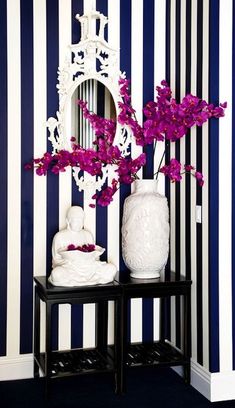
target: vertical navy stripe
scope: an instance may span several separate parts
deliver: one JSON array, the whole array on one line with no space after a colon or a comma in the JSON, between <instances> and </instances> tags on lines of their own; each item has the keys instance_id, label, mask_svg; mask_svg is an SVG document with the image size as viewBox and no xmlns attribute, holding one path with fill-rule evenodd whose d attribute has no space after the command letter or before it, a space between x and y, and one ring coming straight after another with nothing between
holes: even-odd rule
<instances>
[{"instance_id":1,"label":"vertical navy stripe","mask_svg":"<svg viewBox=\"0 0 235 408\"><path fill-rule=\"evenodd\" d=\"M233 158L232 163L232 312L233 310L232 317L233 343L233 370L235 370L235 214L235 163ZM232 157L235 158L235 81L233 77L232 86ZM232 50L232 72L235 72L235 0L233 0L233 27Z\"/></svg>"},{"instance_id":2,"label":"vertical navy stripe","mask_svg":"<svg viewBox=\"0 0 235 408\"><path fill-rule=\"evenodd\" d=\"M77 186L73 177L73 175L71 180L72 186L72 205L75 206L79 206L83 207L84 201L84 192L79 190Z\"/></svg>"},{"instance_id":3,"label":"vertical navy stripe","mask_svg":"<svg viewBox=\"0 0 235 408\"><path fill-rule=\"evenodd\" d=\"M96 243L107 250L104 253L101 258L102 261L107 261L108 247L108 211L107 207L96 206ZM104 86L98 83L98 95L97 114L104 117L105 113L104 109L105 105L105 97ZM96 9L102 13L106 16L108 16L108 0L96 0ZM107 24L106 26L105 33L105 38L108 42Z\"/></svg>"},{"instance_id":4,"label":"vertical navy stripe","mask_svg":"<svg viewBox=\"0 0 235 408\"><path fill-rule=\"evenodd\" d=\"M170 35L171 25L170 20L171 0L166 0L166 80L170 85ZM170 298L167 298L164 304L164 309L162 318L164 318L166 322L165 326L166 330L165 336L169 341L171 337L171 305ZM166 176L165 181L165 194L168 200L169 212L169 220L170 218L170 181ZM169 142L165 142L165 162L169 164L170 156L170 149ZM166 267L166 271L165 273L166 279L169 279L170 273L170 267L171 263L170 258L170 245L169 247L169 255Z\"/></svg>"},{"instance_id":5,"label":"vertical navy stripe","mask_svg":"<svg viewBox=\"0 0 235 408\"><path fill-rule=\"evenodd\" d=\"M196 227L196 248L197 258L197 295L196 293L197 301L197 362L202 365L203 363L203 325L202 298L203 294L202 279L202 244L203 246L202 237L202 224L197 222ZM202 69L203 63L203 52L202 54L203 46L203 0L198 0L197 28L197 96L202 98L202 77L203 73ZM197 163L196 167L198 171L202 171L202 127L197 127L197 142L196 149ZM202 189L197 182L196 191L196 197L197 205L202 206Z\"/></svg>"},{"instance_id":6,"label":"vertical navy stripe","mask_svg":"<svg viewBox=\"0 0 235 408\"><path fill-rule=\"evenodd\" d=\"M47 17L46 15L47 35L47 117L55 117L58 108L59 100L56 86L57 84L57 71L59 63L59 34L58 11L58 0L47 1L46 7ZM51 251L52 240L59 227L59 180L58 176L48 172L47 181L47 273L50 274L52 262ZM54 307L52 315L53 337L52 341L53 349L58 349L58 307ZM48 140L47 145L48 151L51 151L51 144Z\"/></svg>"},{"instance_id":7,"label":"vertical navy stripe","mask_svg":"<svg viewBox=\"0 0 235 408\"><path fill-rule=\"evenodd\" d=\"M175 60L176 64L175 69L176 76L175 77L175 87L176 93L175 95L177 102L180 102L180 90L181 86L180 79L180 71L181 67L180 61L181 53L180 44L181 22L181 0L176 0L176 13L175 17L176 21L175 28L176 26L175 37ZM181 260L180 244L181 246L180 237L180 224L181 220L180 207L181 203L180 196L180 183L176 183L175 188L175 252L176 256L175 261L175 269L177 280L180 276ZM175 315L176 323L176 346L180 348L181 344L181 340L180 307L180 296L176 296L176 301ZM180 140L175 143L175 156L178 161L180 161Z\"/></svg>"},{"instance_id":8,"label":"vertical navy stripe","mask_svg":"<svg viewBox=\"0 0 235 408\"><path fill-rule=\"evenodd\" d=\"M106 249L105 253L102 255L101 260L103 261L107 261L108 242L107 239L107 207L102 207L98 205L97 204L96 211L96 240L95 240L97 244ZM102 117L104 117L105 91L104 85L98 82L97 87L97 93L98 97L97 104L97 114ZM107 186L107 183L104 185Z\"/></svg>"},{"instance_id":9,"label":"vertical navy stripe","mask_svg":"<svg viewBox=\"0 0 235 408\"><path fill-rule=\"evenodd\" d=\"M170 83L170 68L171 62L170 47L171 25L171 0L166 0L166 80L169 85ZM169 212L169 217L170 215L170 183L169 178L165 177L165 194L168 200ZM170 146L169 141L165 141L165 162L168 164L170 160ZM167 264L166 273L166 277L169 276L171 262L170 261L170 250Z\"/></svg>"},{"instance_id":10,"label":"vertical navy stripe","mask_svg":"<svg viewBox=\"0 0 235 408\"><path fill-rule=\"evenodd\" d=\"M107 218L108 214L107 211L107 207L97 206L96 211L96 243L107 250L105 252L100 259L105 262L107 259L108 246L107 231L107 223L108 225ZM104 109L105 99L104 86L98 82L98 95L97 114L103 118L105 114ZM103 13L106 17L108 13L107 0L96 0L96 9ZM106 38L107 41L107 35Z\"/></svg>"},{"instance_id":11,"label":"vertical navy stripe","mask_svg":"<svg viewBox=\"0 0 235 408\"><path fill-rule=\"evenodd\" d=\"M108 0L96 0L96 8L98 11L106 16L108 16ZM105 40L108 41L108 25L106 25L104 35Z\"/></svg>"},{"instance_id":12,"label":"vertical navy stripe","mask_svg":"<svg viewBox=\"0 0 235 408\"><path fill-rule=\"evenodd\" d=\"M120 0L120 54L120 67L121 71L125 71L128 79L132 78L131 77L131 0ZM120 225L122 224L123 210L124 201L127 196L131 194L131 185L122 184L120 187ZM121 233L120 235L120 251L119 264L120 274L124 273L126 267L122 256ZM128 308L128 337L130 340L130 302Z\"/></svg>"},{"instance_id":13,"label":"vertical navy stripe","mask_svg":"<svg viewBox=\"0 0 235 408\"><path fill-rule=\"evenodd\" d=\"M73 348L82 347L83 343L83 306L79 304L77 305L71 305L71 347ZM72 22L71 26L72 32L72 43L74 44L79 42L81 33L80 32L80 24L75 18L75 14L83 15L83 0L72 0L72 14L71 18ZM83 207L84 199L84 194L78 190L74 179L72 176L72 205L77 205Z\"/></svg>"},{"instance_id":14,"label":"vertical navy stripe","mask_svg":"<svg viewBox=\"0 0 235 408\"><path fill-rule=\"evenodd\" d=\"M127 78L131 78L131 0L120 0L120 28L121 26L120 35L120 67L121 71L125 71L126 73Z\"/></svg>"},{"instance_id":15,"label":"vertical navy stripe","mask_svg":"<svg viewBox=\"0 0 235 408\"><path fill-rule=\"evenodd\" d=\"M6 335L7 307L7 136L8 132L7 121L7 12L6 1L4 0L1 5L0 22L0 39L1 59L0 82L0 93L1 97L0 112L1 134L0 168L0 217L1 221L0 226L0 263L1 267L0 272L0 339L1 337L0 346L0 356L6 356Z\"/></svg>"},{"instance_id":16,"label":"vertical navy stripe","mask_svg":"<svg viewBox=\"0 0 235 408\"><path fill-rule=\"evenodd\" d=\"M154 0L149 0L148 2L144 2L143 7L143 45L144 43L143 52L143 106L149 101L154 99ZM149 145L144 148L144 150L147 156L147 162L143 170L143 177L147 179L152 179L153 177L154 170L153 149L153 145Z\"/></svg>"},{"instance_id":17,"label":"vertical navy stripe","mask_svg":"<svg viewBox=\"0 0 235 408\"><path fill-rule=\"evenodd\" d=\"M83 6L83 0L72 0L71 13L72 13L71 18L71 29L72 31L71 36L72 40L72 44L75 44L79 42L80 41L81 33L80 26L81 28L79 21L75 18L76 14L79 14L80 16L84 13Z\"/></svg>"},{"instance_id":18,"label":"vertical navy stripe","mask_svg":"<svg viewBox=\"0 0 235 408\"><path fill-rule=\"evenodd\" d=\"M154 0L149 0L148 3L144 2L143 9L143 42L144 46L143 51L143 106L149 101L154 99ZM153 299L143 299L142 307L143 309L143 341L149 341L153 340ZM153 146L149 145L144 150L147 155L147 163L143 170L143 178L153 178L154 169L153 168Z\"/></svg>"},{"instance_id":19,"label":"vertical navy stripe","mask_svg":"<svg viewBox=\"0 0 235 408\"><path fill-rule=\"evenodd\" d=\"M21 0L20 8L21 30L21 159L22 163L21 182L21 289L20 312L20 353L30 353L32 350L32 330L33 318L32 314L33 308L33 172L24 172L23 165L31 160L33 156L33 137L34 133L33 122L33 3L26 0Z\"/></svg>"},{"instance_id":20,"label":"vertical navy stripe","mask_svg":"<svg viewBox=\"0 0 235 408\"><path fill-rule=\"evenodd\" d=\"M120 67L121 71L125 71L127 78L131 78L131 0L120 0L120 28L121 26L120 35ZM131 187L128 185L122 184L120 188L120 224L122 224L123 208L124 201L127 196L131 194ZM120 237L120 255L119 266L120 272L125 271L126 267L122 257L121 244L121 234Z\"/></svg>"},{"instance_id":21,"label":"vertical navy stripe","mask_svg":"<svg viewBox=\"0 0 235 408\"><path fill-rule=\"evenodd\" d=\"M219 122L215 119L211 119L210 123L209 150L209 170L210 174L209 193L209 280L209 344L210 350L209 363L211 372L219 372L219 293L218 270L218 256L219 224L218 220L219 206L219 187L218 183L219 177ZM218 104L219 100L219 0L214 0L210 2L210 37L209 41L210 53L209 57L210 73L209 84L210 102Z\"/></svg>"}]
</instances>

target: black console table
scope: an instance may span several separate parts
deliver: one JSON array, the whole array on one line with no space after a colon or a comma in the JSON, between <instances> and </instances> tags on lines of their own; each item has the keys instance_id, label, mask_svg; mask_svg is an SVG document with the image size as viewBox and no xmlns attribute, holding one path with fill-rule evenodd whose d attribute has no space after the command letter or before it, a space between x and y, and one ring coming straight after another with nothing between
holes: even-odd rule
<instances>
[{"instance_id":1,"label":"black console table","mask_svg":"<svg viewBox=\"0 0 235 408\"><path fill-rule=\"evenodd\" d=\"M145 366L159 367L164 366L183 366L184 370L184 378L186 383L190 383L190 368L191 346L191 281L182 276L178 280L175 273L170 273L169 278L162 277L155 279L131 279L128 273L123 273L115 279L122 286L122 311L120 320L122 347L121 345L122 355L121 362L119 365L121 385L120 386L121 392L126 392L126 371L128 368ZM127 338L128 310L128 300L132 298L160 298L161 317L160 320L160 341L149 343L128 343ZM165 322L163 310L164 306L164 302L167 297L182 295L184 300L183 331L183 350L179 350L172 346L165 338Z\"/></svg>"},{"instance_id":2,"label":"black console table","mask_svg":"<svg viewBox=\"0 0 235 408\"><path fill-rule=\"evenodd\" d=\"M121 352L120 325L116 323L122 320L121 315L121 286L115 281L109 284L78 287L56 287L47 282L46 277L34 277L35 285L34 335L34 377L39 377L39 367L46 378L46 396L48 392L48 384L50 379L67 376L91 373L112 372L115 374L115 389L116 393L120 393L119 384L121 383L119 378L120 370L118 363L122 354ZM60 304L77 304L96 303L96 347L91 349L75 349L60 351L52 351L52 330L51 326L52 306ZM107 331L108 311L107 307L109 299L115 301L115 344L112 348L107 346ZM45 352L40 352L40 300L46 303L46 337Z\"/></svg>"},{"instance_id":3,"label":"black console table","mask_svg":"<svg viewBox=\"0 0 235 408\"><path fill-rule=\"evenodd\" d=\"M46 394L50 379L66 376L105 372L111 372L115 374L115 393L124 393L126 389L126 372L128 368L146 366L158 367L165 366L183 366L185 382L190 384L191 329L191 318L190 314L191 302L191 281L181 276L178 281L175 273L171 273L168 279L162 277L157 279L133 279L129 277L129 270L116 277L115 281L109 284L79 287L56 287L47 282L46 277L35 277L34 342L34 377L39 376L39 367L46 378ZM160 324L160 340L152 343L127 343L127 327L128 321L127 316L128 300L132 298L159 298L162 311L166 297L182 295L184 300L183 329L183 350L179 350L172 346L165 338L165 326L164 313L161 313ZM75 349L60 351L52 351L52 345L51 315L53 305L87 303L96 303L96 347L91 349ZM108 301L112 299L115 303L115 325L114 346L107 346ZM46 339L45 352L40 352L40 300L46 303Z\"/></svg>"}]
</instances>

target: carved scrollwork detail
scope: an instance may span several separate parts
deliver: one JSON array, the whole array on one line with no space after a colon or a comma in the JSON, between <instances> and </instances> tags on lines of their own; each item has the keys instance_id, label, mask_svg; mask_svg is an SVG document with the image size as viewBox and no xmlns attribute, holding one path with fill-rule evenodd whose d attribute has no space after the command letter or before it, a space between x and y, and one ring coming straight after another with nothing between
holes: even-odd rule
<instances>
[{"instance_id":1,"label":"carved scrollwork detail","mask_svg":"<svg viewBox=\"0 0 235 408\"><path fill-rule=\"evenodd\" d=\"M107 166L103 166L101 176L96 177L94 176L90 176L90 175L86 177L83 175L79 175L80 171L79 167L74 167L73 170L73 176L80 192L84 190L88 191L91 196L95 194L96 190L100 191L103 185L109 177L111 180L115 175L116 166L114 165L105 165Z\"/></svg>"},{"instance_id":2,"label":"carved scrollwork detail","mask_svg":"<svg viewBox=\"0 0 235 408\"><path fill-rule=\"evenodd\" d=\"M110 47L104 37L104 30L108 20L103 14L93 10L82 16L76 15L76 19L81 23L81 41L77 44L73 44L68 46L64 64L58 68L58 82L57 86L59 97L59 109L56 113L56 118L50 117L46 123L50 134L49 139L52 144L53 154L62 149L71 150L70 136L67 128L66 117L65 112L70 103L73 92L84 81L91 78L101 82L108 88L115 102L116 109L118 114L118 101L122 101L119 94L118 79L120 76L125 77L125 73L119 72L119 60L118 51ZM73 175L79 190L100 190L102 186L113 171L112 166L106 166L103 170L102 176L88 182L83 176L79 176L80 169L73 169ZM129 129L123 128L117 123L116 134L114 144L118 146L124 156L130 153L127 151L131 141L131 133ZM99 31L96 35L96 20L99 19Z\"/></svg>"}]
</instances>

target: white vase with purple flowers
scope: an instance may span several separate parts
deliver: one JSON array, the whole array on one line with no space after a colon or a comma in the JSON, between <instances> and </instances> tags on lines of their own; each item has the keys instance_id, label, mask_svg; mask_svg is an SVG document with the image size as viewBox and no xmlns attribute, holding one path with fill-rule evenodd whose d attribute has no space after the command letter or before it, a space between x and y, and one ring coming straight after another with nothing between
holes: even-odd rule
<instances>
[{"instance_id":1,"label":"white vase with purple flowers","mask_svg":"<svg viewBox=\"0 0 235 408\"><path fill-rule=\"evenodd\" d=\"M135 180L135 191L125 200L122 224L122 251L124 262L131 273L131 277L143 279L158 278L163 270L167 262L169 250L169 214L168 205L166 197L157 192L157 180Z\"/></svg>"}]
</instances>

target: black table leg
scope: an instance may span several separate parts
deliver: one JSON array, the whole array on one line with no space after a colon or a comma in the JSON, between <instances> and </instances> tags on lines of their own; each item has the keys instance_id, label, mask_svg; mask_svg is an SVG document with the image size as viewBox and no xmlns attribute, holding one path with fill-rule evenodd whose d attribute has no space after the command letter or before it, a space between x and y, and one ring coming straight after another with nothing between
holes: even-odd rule
<instances>
[{"instance_id":1,"label":"black table leg","mask_svg":"<svg viewBox=\"0 0 235 408\"><path fill-rule=\"evenodd\" d=\"M34 376L35 378L39 377L39 366L37 362L38 360L39 362L40 348L40 300L37 289L35 286L35 293L34 312L34 344L33 348L34 358Z\"/></svg>"},{"instance_id":2,"label":"black table leg","mask_svg":"<svg viewBox=\"0 0 235 408\"><path fill-rule=\"evenodd\" d=\"M49 384L51 373L51 356L52 352L51 347L51 328L52 308L52 303L48 300L46 303L46 339L45 358L45 379L46 383L45 384L46 389L45 387L46 398L48 397L49 393Z\"/></svg>"},{"instance_id":3,"label":"black table leg","mask_svg":"<svg viewBox=\"0 0 235 408\"><path fill-rule=\"evenodd\" d=\"M127 351L127 328L128 320L127 315L128 303L127 298L124 296L116 301L115 316L115 336L116 354L115 352L116 358L116 367L117 371L116 376L116 394L122 394L126 392L126 373Z\"/></svg>"},{"instance_id":4,"label":"black table leg","mask_svg":"<svg viewBox=\"0 0 235 408\"><path fill-rule=\"evenodd\" d=\"M188 361L188 364L184 366L184 378L186 383L190 385L191 375L191 367L190 363L191 353L191 293L189 289L186 294L185 294L183 298L184 298L184 352L185 356Z\"/></svg>"},{"instance_id":5,"label":"black table leg","mask_svg":"<svg viewBox=\"0 0 235 408\"><path fill-rule=\"evenodd\" d=\"M119 298L115 300L114 307L115 307L114 312L114 340L115 354L114 359L115 357L115 370L116 368L115 377L115 393L117 394L121 394L122 372L121 373L122 367L122 330L121 326L122 316L122 302L121 298Z\"/></svg>"},{"instance_id":6,"label":"black table leg","mask_svg":"<svg viewBox=\"0 0 235 408\"><path fill-rule=\"evenodd\" d=\"M99 351L103 352L107 350L107 345L108 325L108 301L101 301L97 303L96 304L96 345Z\"/></svg>"}]
</instances>

